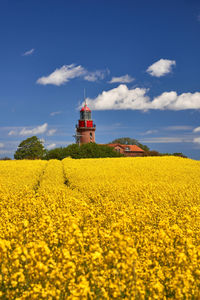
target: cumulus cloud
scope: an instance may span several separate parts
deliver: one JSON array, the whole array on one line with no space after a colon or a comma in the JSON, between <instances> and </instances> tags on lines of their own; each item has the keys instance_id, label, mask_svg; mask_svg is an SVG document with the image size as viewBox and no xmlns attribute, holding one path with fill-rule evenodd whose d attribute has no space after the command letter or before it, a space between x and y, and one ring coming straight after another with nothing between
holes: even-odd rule
<instances>
[{"instance_id":1,"label":"cumulus cloud","mask_svg":"<svg viewBox=\"0 0 200 300\"><path fill-rule=\"evenodd\" d=\"M28 56L32 54L34 54L32 53L36 50L33 48L32 49L27 51L22 54L24 56Z\"/></svg>"},{"instance_id":2,"label":"cumulus cloud","mask_svg":"<svg viewBox=\"0 0 200 300\"><path fill-rule=\"evenodd\" d=\"M48 127L48 125L49 124L45 123L44 124L31 129L29 129L23 128L19 133L19 135L24 136L29 135L33 135L42 134L46 132Z\"/></svg>"},{"instance_id":3,"label":"cumulus cloud","mask_svg":"<svg viewBox=\"0 0 200 300\"><path fill-rule=\"evenodd\" d=\"M141 110L146 111L151 109L158 110L177 110L196 109L200 109L200 92L192 93L184 93L179 95L174 91L169 92L165 92L151 101L149 96L147 94L148 90L144 88L136 88L130 89L125 85L122 84L117 87L108 91L104 91L95 98L94 99L86 98L89 107L94 110L124 110L128 109L135 110Z\"/></svg>"},{"instance_id":4,"label":"cumulus cloud","mask_svg":"<svg viewBox=\"0 0 200 300\"><path fill-rule=\"evenodd\" d=\"M145 95L147 91L146 89L139 88L131 89L129 90L127 86L122 84L115 88L108 91L104 91L94 99L87 98L87 103L90 108L94 110L108 110L115 109L113 110L126 109L139 109L144 110L148 103L149 99L149 97Z\"/></svg>"},{"instance_id":5,"label":"cumulus cloud","mask_svg":"<svg viewBox=\"0 0 200 300\"><path fill-rule=\"evenodd\" d=\"M46 146L48 150L50 150L56 147L56 145L57 144L54 143L50 144Z\"/></svg>"},{"instance_id":6,"label":"cumulus cloud","mask_svg":"<svg viewBox=\"0 0 200 300\"><path fill-rule=\"evenodd\" d=\"M46 133L47 136L53 136L57 130L58 129L49 129L48 131L48 124L46 123L43 124L36 127L30 128L29 126L28 128L22 127L15 127L8 132L8 135L11 136L15 136L22 135L20 136L30 135L34 135Z\"/></svg>"},{"instance_id":7,"label":"cumulus cloud","mask_svg":"<svg viewBox=\"0 0 200 300\"><path fill-rule=\"evenodd\" d=\"M93 82L104 78L109 71L108 70L104 71L99 71L99 70L92 72L89 71L80 65L76 66L75 64L70 64L72 65L64 65L60 68L57 69L49 75L48 76L44 76L35 81L39 84L45 85L50 84L54 85L59 86L67 82L72 79L76 78L81 77L85 80Z\"/></svg>"},{"instance_id":8,"label":"cumulus cloud","mask_svg":"<svg viewBox=\"0 0 200 300\"><path fill-rule=\"evenodd\" d=\"M173 60L164 59L160 59L160 60L156 62L150 66L148 68L146 71L148 73L152 76L159 77L163 76L171 72L172 72L172 66L175 66L176 64L177 63Z\"/></svg>"},{"instance_id":9,"label":"cumulus cloud","mask_svg":"<svg viewBox=\"0 0 200 300\"><path fill-rule=\"evenodd\" d=\"M49 131L48 129L47 135L49 136L53 136L57 130L55 129L50 129Z\"/></svg>"},{"instance_id":10,"label":"cumulus cloud","mask_svg":"<svg viewBox=\"0 0 200 300\"><path fill-rule=\"evenodd\" d=\"M163 93L159 96L154 99L151 103L150 108L154 109L158 109L165 110L165 109L172 110L180 110L195 109L199 109L200 107L200 92L190 93L183 93L179 95L174 91L170 91L172 92L165 92Z\"/></svg>"},{"instance_id":11,"label":"cumulus cloud","mask_svg":"<svg viewBox=\"0 0 200 300\"><path fill-rule=\"evenodd\" d=\"M193 131L194 132L200 132L200 127L196 127Z\"/></svg>"},{"instance_id":12,"label":"cumulus cloud","mask_svg":"<svg viewBox=\"0 0 200 300\"><path fill-rule=\"evenodd\" d=\"M131 75L126 74L126 75L119 77L112 77L112 79L108 82L111 83L129 83L134 81L135 79L130 76Z\"/></svg>"},{"instance_id":13,"label":"cumulus cloud","mask_svg":"<svg viewBox=\"0 0 200 300\"><path fill-rule=\"evenodd\" d=\"M86 71L81 65L77 66L76 66L73 64L69 65L65 65L60 68L61 69L56 69L54 72L47 76L44 76L38 79L37 82L39 84L45 85L49 84L53 84L54 85L59 86L67 82L71 79L82 76L83 75L87 72Z\"/></svg>"}]
</instances>

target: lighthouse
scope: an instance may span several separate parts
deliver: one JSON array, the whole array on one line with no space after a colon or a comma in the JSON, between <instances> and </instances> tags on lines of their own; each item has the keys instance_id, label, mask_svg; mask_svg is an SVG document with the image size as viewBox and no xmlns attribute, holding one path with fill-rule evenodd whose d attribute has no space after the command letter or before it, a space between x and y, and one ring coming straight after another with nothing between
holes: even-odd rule
<instances>
[{"instance_id":1,"label":"lighthouse","mask_svg":"<svg viewBox=\"0 0 200 300\"><path fill-rule=\"evenodd\" d=\"M78 123L76 126L76 143L80 145L87 143L93 142L94 144L95 140L95 134L96 126L93 122L91 115L91 111L87 105L86 101L84 105L81 109L80 112L80 120L79 118Z\"/></svg>"}]
</instances>

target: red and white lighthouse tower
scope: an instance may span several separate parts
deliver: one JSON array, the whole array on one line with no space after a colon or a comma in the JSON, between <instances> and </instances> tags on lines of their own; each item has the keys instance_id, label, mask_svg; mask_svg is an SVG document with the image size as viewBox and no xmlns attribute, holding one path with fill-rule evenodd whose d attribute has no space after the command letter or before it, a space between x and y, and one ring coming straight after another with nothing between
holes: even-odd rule
<instances>
[{"instance_id":1,"label":"red and white lighthouse tower","mask_svg":"<svg viewBox=\"0 0 200 300\"><path fill-rule=\"evenodd\" d=\"M96 125L93 124L93 121L91 115L91 111L85 101L85 103L81 110L80 111L80 118L78 122L78 125L76 125L76 143L80 144L79 145L92 142L94 143L95 141L95 135Z\"/></svg>"}]
</instances>

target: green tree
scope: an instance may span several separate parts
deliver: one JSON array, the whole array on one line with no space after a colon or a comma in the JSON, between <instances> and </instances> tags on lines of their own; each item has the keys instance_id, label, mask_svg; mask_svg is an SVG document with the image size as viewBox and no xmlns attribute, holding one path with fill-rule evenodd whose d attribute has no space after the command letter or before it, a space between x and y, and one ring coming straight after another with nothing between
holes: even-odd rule
<instances>
[{"instance_id":1,"label":"green tree","mask_svg":"<svg viewBox=\"0 0 200 300\"><path fill-rule=\"evenodd\" d=\"M182 152L178 153L174 153L171 155L176 156L178 156L183 158L187 158L186 154L185 156Z\"/></svg>"},{"instance_id":2,"label":"green tree","mask_svg":"<svg viewBox=\"0 0 200 300\"><path fill-rule=\"evenodd\" d=\"M81 157L81 153L80 146L77 144L73 144L69 145L66 149L66 157L77 158L83 158Z\"/></svg>"},{"instance_id":3,"label":"green tree","mask_svg":"<svg viewBox=\"0 0 200 300\"><path fill-rule=\"evenodd\" d=\"M149 151L150 150L148 146L141 144L138 140L127 137L121 137L123 138L118 138L112 141L111 143L113 144L117 143L125 145L136 145L145 151Z\"/></svg>"},{"instance_id":4,"label":"green tree","mask_svg":"<svg viewBox=\"0 0 200 300\"><path fill-rule=\"evenodd\" d=\"M86 158L115 157L123 156L114 150L110 147L105 145L99 145L95 143L88 143L80 146L77 144L72 144L64 148L57 148L47 151L45 159L57 159L61 160L65 158L66 157L70 157L75 159Z\"/></svg>"},{"instance_id":5,"label":"green tree","mask_svg":"<svg viewBox=\"0 0 200 300\"><path fill-rule=\"evenodd\" d=\"M49 160L50 159L56 159L61 160L67 157L78 158L80 158L80 148L78 144L72 144L66 147L63 147L55 148L51 150L47 150L46 153L45 159Z\"/></svg>"},{"instance_id":6,"label":"green tree","mask_svg":"<svg viewBox=\"0 0 200 300\"><path fill-rule=\"evenodd\" d=\"M44 158L45 152L45 150L43 144L36 136L31 136L33 137L28 138L20 143L14 155L14 158L18 160L23 159L40 159Z\"/></svg>"},{"instance_id":7,"label":"green tree","mask_svg":"<svg viewBox=\"0 0 200 300\"><path fill-rule=\"evenodd\" d=\"M61 160L65 158L66 156L67 158L66 149L68 148L64 147L58 147L60 148L55 148L50 150L46 150L46 152L45 159L49 160L50 159L56 159Z\"/></svg>"},{"instance_id":8,"label":"green tree","mask_svg":"<svg viewBox=\"0 0 200 300\"><path fill-rule=\"evenodd\" d=\"M155 150L150 150L145 152L145 156L162 156L164 155Z\"/></svg>"},{"instance_id":9,"label":"green tree","mask_svg":"<svg viewBox=\"0 0 200 300\"><path fill-rule=\"evenodd\" d=\"M81 158L97 158L114 157L119 157L123 156L123 155L115 151L113 148L106 145L99 145L95 143L88 143L80 146L80 154Z\"/></svg>"},{"instance_id":10,"label":"green tree","mask_svg":"<svg viewBox=\"0 0 200 300\"><path fill-rule=\"evenodd\" d=\"M9 157L4 157L0 158L0 160L11 160L11 158Z\"/></svg>"}]
</instances>

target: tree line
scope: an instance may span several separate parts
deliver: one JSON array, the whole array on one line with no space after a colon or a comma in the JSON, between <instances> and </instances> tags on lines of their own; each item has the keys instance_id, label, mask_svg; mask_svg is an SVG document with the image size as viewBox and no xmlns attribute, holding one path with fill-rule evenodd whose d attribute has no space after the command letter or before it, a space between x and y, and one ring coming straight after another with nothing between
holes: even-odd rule
<instances>
[{"instance_id":1,"label":"tree line","mask_svg":"<svg viewBox=\"0 0 200 300\"><path fill-rule=\"evenodd\" d=\"M104 145L99 145L95 143L90 143L84 144L80 146L77 144L72 144L66 147L61 147L50 150L45 149L42 141L38 137L34 136L21 142L18 147L13 157L18 160L23 159L47 159L45 160L54 159L62 160L66 157L70 157L75 159L86 158L115 157L119 157L123 155L115 151L111 147Z\"/></svg>"},{"instance_id":2,"label":"tree line","mask_svg":"<svg viewBox=\"0 0 200 300\"><path fill-rule=\"evenodd\" d=\"M124 155L115 151L114 148L110 147L107 145L101 145L94 143L89 143L81 145L76 144L72 144L66 147L55 148L51 150L45 149L42 141L36 136L31 136L33 137L28 138L20 143L14 155L15 160L26 159L45 159L47 160L52 159L56 159L61 160L67 157L70 157L75 159L86 158L95 158L116 157L120 157ZM144 150L144 156L154 156L173 155L177 156L186 157L181 153L175 153L171 154L167 153L162 154L154 150L150 150L148 146L142 144L137 140L126 137L122 138L116 139L109 143L113 144L118 143L126 145L136 145L140 147L140 148Z\"/></svg>"}]
</instances>

